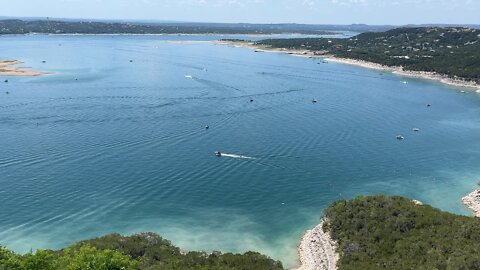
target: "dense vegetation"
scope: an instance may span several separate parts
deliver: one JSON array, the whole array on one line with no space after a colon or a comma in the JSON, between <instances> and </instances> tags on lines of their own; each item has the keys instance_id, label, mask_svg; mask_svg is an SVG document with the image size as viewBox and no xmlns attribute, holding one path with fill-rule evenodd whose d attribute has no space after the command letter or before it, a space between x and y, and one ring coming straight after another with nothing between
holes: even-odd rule
<instances>
[{"instance_id":1,"label":"dense vegetation","mask_svg":"<svg viewBox=\"0 0 480 270\"><path fill-rule=\"evenodd\" d=\"M314 34L333 34L332 32L328 32L318 25L284 24L238 24L216 23L137 23L115 22L72 21L40 20L27 21L29 20L10 20L0 20L0 34L28 34L35 33L58 34L274 34L291 33Z\"/></svg>"},{"instance_id":2,"label":"dense vegetation","mask_svg":"<svg viewBox=\"0 0 480 270\"><path fill-rule=\"evenodd\" d=\"M156 270L195 269L216 270L225 269L238 270L259 269L272 270L283 269L282 264L258 253L250 252L243 254L238 254L214 252L210 254L203 252L181 252L179 248L174 246L168 241L153 233L145 233L126 237L116 234L81 242L62 250L41 250L21 256L0 246L0 269L5 270L57 270L61 269L72 270L120 270L139 269Z\"/></svg>"},{"instance_id":3,"label":"dense vegetation","mask_svg":"<svg viewBox=\"0 0 480 270\"><path fill-rule=\"evenodd\" d=\"M426 28L400 28L382 32L375 32L363 33L348 39L339 38L335 39L318 38L298 39L273 39L258 41L256 44L265 46L313 51L317 55L333 55L339 57L367 61L389 66L402 66L405 70L434 72L454 78L480 82L480 30L469 28L453 28L430 27Z\"/></svg>"},{"instance_id":4,"label":"dense vegetation","mask_svg":"<svg viewBox=\"0 0 480 270\"><path fill-rule=\"evenodd\" d=\"M339 269L343 270L354 269L388 269L392 270L417 269L480 269L480 219L446 213L426 205L416 205L411 200L399 197L374 196L376 197L359 197L350 201L340 201L335 203L326 210L326 217L330 220L324 225L324 229L330 230L334 239L338 241L340 254Z\"/></svg>"}]
</instances>

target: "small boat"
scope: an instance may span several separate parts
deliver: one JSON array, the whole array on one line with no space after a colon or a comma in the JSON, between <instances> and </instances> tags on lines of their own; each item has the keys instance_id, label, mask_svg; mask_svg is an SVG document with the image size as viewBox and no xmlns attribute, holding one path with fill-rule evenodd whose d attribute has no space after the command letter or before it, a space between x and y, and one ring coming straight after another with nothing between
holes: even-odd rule
<instances>
[{"instance_id":1,"label":"small boat","mask_svg":"<svg viewBox=\"0 0 480 270\"><path fill-rule=\"evenodd\" d=\"M467 93L463 90L459 92L463 93Z\"/></svg>"},{"instance_id":2,"label":"small boat","mask_svg":"<svg viewBox=\"0 0 480 270\"><path fill-rule=\"evenodd\" d=\"M205 125L205 129L209 129L209 125Z\"/></svg>"},{"instance_id":3,"label":"small boat","mask_svg":"<svg viewBox=\"0 0 480 270\"><path fill-rule=\"evenodd\" d=\"M194 77L190 75L186 75L185 78L190 79L192 79Z\"/></svg>"},{"instance_id":4,"label":"small boat","mask_svg":"<svg viewBox=\"0 0 480 270\"><path fill-rule=\"evenodd\" d=\"M43 62L42 60L42 63L46 63L45 59Z\"/></svg>"},{"instance_id":5,"label":"small boat","mask_svg":"<svg viewBox=\"0 0 480 270\"><path fill-rule=\"evenodd\" d=\"M8 91L4 92L8 95L10 93Z\"/></svg>"},{"instance_id":6,"label":"small boat","mask_svg":"<svg viewBox=\"0 0 480 270\"><path fill-rule=\"evenodd\" d=\"M8 83L8 79L7 79L3 82Z\"/></svg>"},{"instance_id":7,"label":"small boat","mask_svg":"<svg viewBox=\"0 0 480 270\"><path fill-rule=\"evenodd\" d=\"M222 154L220 151L216 151L215 154L218 158L219 157L223 155Z\"/></svg>"},{"instance_id":8,"label":"small boat","mask_svg":"<svg viewBox=\"0 0 480 270\"><path fill-rule=\"evenodd\" d=\"M130 63L134 62L132 61L134 60L129 60Z\"/></svg>"},{"instance_id":9,"label":"small boat","mask_svg":"<svg viewBox=\"0 0 480 270\"><path fill-rule=\"evenodd\" d=\"M314 97L312 100L312 103L317 103L317 101Z\"/></svg>"},{"instance_id":10,"label":"small boat","mask_svg":"<svg viewBox=\"0 0 480 270\"><path fill-rule=\"evenodd\" d=\"M396 138L398 140L404 140L405 139L404 136L400 135L397 135Z\"/></svg>"},{"instance_id":11,"label":"small boat","mask_svg":"<svg viewBox=\"0 0 480 270\"><path fill-rule=\"evenodd\" d=\"M413 128L412 130L415 132L419 132L421 130L418 128Z\"/></svg>"},{"instance_id":12,"label":"small boat","mask_svg":"<svg viewBox=\"0 0 480 270\"><path fill-rule=\"evenodd\" d=\"M431 104L426 104L427 107L431 107Z\"/></svg>"},{"instance_id":13,"label":"small boat","mask_svg":"<svg viewBox=\"0 0 480 270\"><path fill-rule=\"evenodd\" d=\"M253 102L254 101L253 98L250 98L250 102Z\"/></svg>"},{"instance_id":14,"label":"small boat","mask_svg":"<svg viewBox=\"0 0 480 270\"><path fill-rule=\"evenodd\" d=\"M403 84L408 84L408 82L406 81L402 81Z\"/></svg>"}]
</instances>

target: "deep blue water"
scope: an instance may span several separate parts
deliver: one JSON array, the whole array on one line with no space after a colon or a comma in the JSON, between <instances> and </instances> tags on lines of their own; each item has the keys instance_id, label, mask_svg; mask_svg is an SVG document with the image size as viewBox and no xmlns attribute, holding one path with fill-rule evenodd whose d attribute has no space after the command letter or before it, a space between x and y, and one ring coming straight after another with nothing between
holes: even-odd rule
<instances>
[{"instance_id":1,"label":"deep blue water","mask_svg":"<svg viewBox=\"0 0 480 270\"><path fill-rule=\"evenodd\" d=\"M318 60L270 53L255 53L250 50L199 42L213 37L189 36L0 36L0 59L18 59L37 70L50 71L50 75L32 78L10 77L8 83L0 83L0 243L21 252L39 248L59 248L79 240L114 232L125 234L143 231L156 231L184 249L218 250L239 252L253 249L282 260L288 267L295 264L297 243L303 231L317 224L323 209L335 200L380 193L408 196L445 210L469 215L459 199L475 187L480 176L480 95L425 80L415 80L358 67L333 63L323 64ZM254 159L218 158L213 153L217 150L233 154L242 154ZM405 141L395 140L396 134L404 134ZM421 129L417 134L411 130L417 127Z\"/></svg>"}]
</instances>

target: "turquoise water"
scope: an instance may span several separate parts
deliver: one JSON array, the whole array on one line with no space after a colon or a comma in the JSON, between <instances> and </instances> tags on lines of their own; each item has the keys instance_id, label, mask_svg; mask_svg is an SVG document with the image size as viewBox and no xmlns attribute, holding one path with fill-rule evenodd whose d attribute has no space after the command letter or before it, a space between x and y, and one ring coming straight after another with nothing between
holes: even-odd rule
<instances>
[{"instance_id":1,"label":"turquoise water","mask_svg":"<svg viewBox=\"0 0 480 270\"><path fill-rule=\"evenodd\" d=\"M156 231L184 249L235 251L255 250L266 253L292 267L296 261L296 245L303 231L317 224L323 209L334 201L359 195L382 193L409 196L444 210L469 215L459 200L477 185L480 175L480 95L429 81L408 79L395 75L337 63L319 64L319 60L221 46L199 41L216 37L136 36L0 36L0 58L20 59L33 69L51 71L51 75L32 78L10 77L8 83L0 83L0 243L21 252L39 248L59 248L79 240L114 232L125 234L143 231ZM216 157L213 153L217 150L253 158ZM396 134L404 134L405 141L395 140ZM422 130L418 134L412 131L416 126Z\"/></svg>"}]
</instances>

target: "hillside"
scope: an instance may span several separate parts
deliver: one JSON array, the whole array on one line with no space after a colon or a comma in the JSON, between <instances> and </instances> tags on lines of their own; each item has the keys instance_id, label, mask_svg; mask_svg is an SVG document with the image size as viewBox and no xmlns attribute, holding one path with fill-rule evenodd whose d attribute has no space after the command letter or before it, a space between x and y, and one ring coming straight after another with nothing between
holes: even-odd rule
<instances>
[{"instance_id":1,"label":"hillside","mask_svg":"<svg viewBox=\"0 0 480 270\"><path fill-rule=\"evenodd\" d=\"M446 213L427 205L417 205L409 199L398 197L376 196L372 197L361 197L348 201L339 201L330 206L325 212L328 220L323 229L330 231L334 240L338 241L340 257L338 264L338 270L359 269L400 269L480 269L480 219Z\"/></svg>"},{"instance_id":2,"label":"hillside","mask_svg":"<svg viewBox=\"0 0 480 270\"><path fill-rule=\"evenodd\" d=\"M363 33L349 39L335 38L337 39L318 38L296 39L272 39L255 42L256 45L266 46L274 48L281 48L311 51L318 55L333 55L337 57L366 61L384 65L402 67L406 70L433 72L450 77L480 83L480 30L468 28L452 28L429 27L425 28L400 28L382 32L375 32Z\"/></svg>"},{"instance_id":3,"label":"hillside","mask_svg":"<svg viewBox=\"0 0 480 270\"><path fill-rule=\"evenodd\" d=\"M127 237L115 234L80 242L61 250L40 250L34 253L24 255L20 255L0 246L0 269L19 270L40 270L81 269L104 270L136 269L161 270L189 269L230 270L263 269L268 270L278 270L283 269L282 264L258 253L250 252L243 254L238 254L214 252L210 254L203 252L181 252L179 248L174 246L168 241L153 233L143 233Z\"/></svg>"}]
</instances>

